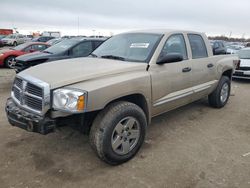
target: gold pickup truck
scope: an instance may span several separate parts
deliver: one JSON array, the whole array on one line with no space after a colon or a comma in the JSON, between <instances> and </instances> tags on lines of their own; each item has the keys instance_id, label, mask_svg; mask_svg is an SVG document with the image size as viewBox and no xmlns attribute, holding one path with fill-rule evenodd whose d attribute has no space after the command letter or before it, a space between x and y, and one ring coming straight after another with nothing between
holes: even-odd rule
<instances>
[{"instance_id":1,"label":"gold pickup truck","mask_svg":"<svg viewBox=\"0 0 250 188\"><path fill-rule=\"evenodd\" d=\"M74 125L89 134L90 143L99 158L112 165L120 164L129 160L138 152L144 141L147 127L150 123L152 117L208 96L209 103L212 107L221 108L226 104L230 95L231 80L235 65L239 60L237 56L227 55L214 56L209 42L205 34L188 31L157 30L146 30L119 34L110 38L99 47L88 58L78 58L47 63L36 66L17 74L13 84L11 95L6 104L6 112L10 124L31 131L46 134L54 130L57 126L68 125Z\"/></svg>"}]
</instances>

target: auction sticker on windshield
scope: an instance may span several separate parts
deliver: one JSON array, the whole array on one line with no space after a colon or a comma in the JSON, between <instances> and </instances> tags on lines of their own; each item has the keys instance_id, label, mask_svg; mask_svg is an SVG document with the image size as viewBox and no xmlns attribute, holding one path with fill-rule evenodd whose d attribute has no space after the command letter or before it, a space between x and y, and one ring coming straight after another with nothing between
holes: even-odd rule
<instances>
[{"instance_id":1,"label":"auction sticker on windshield","mask_svg":"<svg viewBox=\"0 0 250 188\"><path fill-rule=\"evenodd\" d=\"M130 46L130 48L148 48L149 47L149 43L132 43Z\"/></svg>"}]
</instances>

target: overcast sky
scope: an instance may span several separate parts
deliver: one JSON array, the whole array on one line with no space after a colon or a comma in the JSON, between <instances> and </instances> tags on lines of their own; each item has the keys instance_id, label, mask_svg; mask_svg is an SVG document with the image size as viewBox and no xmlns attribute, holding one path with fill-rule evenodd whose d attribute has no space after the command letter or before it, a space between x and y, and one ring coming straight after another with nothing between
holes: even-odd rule
<instances>
[{"instance_id":1,"label":"overcast sky","mask_svg":"<svg viewBox=\"0 0 250 188\"><path fill-rule=\"evenodd\" d=\"M20 31L26 33L30 31L46 31L57 30L61 31L63 35L69 34L78 35L78 19L79 21L79 34L84 35L99 34L103 34L118 33L124 31L139 29L156 28L163 28L178 29L193 30L207 33L209 35L224 35L229 36L231 31L233 36L242 37L240 36L250 37L250 0L157 0L64 0L8 0L0 0L0 28L12 28L16 27Z\"/></svg>"}]
</instances>

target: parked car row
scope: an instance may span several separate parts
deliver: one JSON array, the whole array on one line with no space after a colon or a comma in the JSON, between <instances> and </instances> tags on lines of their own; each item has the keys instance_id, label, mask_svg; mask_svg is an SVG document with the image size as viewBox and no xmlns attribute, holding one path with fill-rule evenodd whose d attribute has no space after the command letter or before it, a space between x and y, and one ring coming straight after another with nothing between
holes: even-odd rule
<instances>
[{"instance_id":1,"label":"parked car row","mask_svg":"<svg viewBox=\"0 0 250 188\"><path fill-rule=\"evenodd\" d=\"M214 55L229 54L234 54L238 52L236 51L238 51L248 46L247 45L247 43L245 47L242 43L233 42L231 43L232 42L227 42L220 40L214 40L216 41L210 40L210 43L213 49L213 51Z\"/></svg>"},{"instance_id":2,"label":"parked car row","mask_svg":"<svg viewBox=\"0 0 250 188\"><path fill-rule=\"evenodd\" d=\"M60 42L40 52L19 56L16 60L14 67L17 73L22 71L32 66L34 66L43 63L57 60L73 58L80 57L85 57L90 55L92 51L96 49L105 39L87 38L72 38L74 39L69 39L63 40Z\"/></svg>"},{"instance_id":3,"label":"parked car row","mask_svg":"<svg viewBox=\"0 0 250 188\"><path fill-rule=\"evenodd\" d=\"M42 51L49 47L50 45L45 43L37 42L28 42L17 46L13 48L8 49L4 49L0 50L0 66L4 66L8 68L13 68L13 67L15 63L15 58L21 55L22 55L38 51Z\"/></svg>"},{"instance_id":4,"label":"parked car row","mask_svg":"<svg viewBox=\"0 0 250 188\"><path fill-rule=\"evenodd\" d=\"M16 46L20 44L24 43L31 40L29 39L31 38L26 37L25 35L19 34L13 34L9 35L1 39L1 40L3 44L3 45L12 46Z\"/></svg>"}]
</instances>

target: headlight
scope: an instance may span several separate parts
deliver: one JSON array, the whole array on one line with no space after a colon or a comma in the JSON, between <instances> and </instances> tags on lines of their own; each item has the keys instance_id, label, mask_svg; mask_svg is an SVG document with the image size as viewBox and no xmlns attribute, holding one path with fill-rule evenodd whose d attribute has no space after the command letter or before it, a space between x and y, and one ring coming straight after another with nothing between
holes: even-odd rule
<instances>
[{"instance_id":1,"label":"headlight","mask_svg":"<svg viewBox=\"0 0 250 188\"><path fill-rule=\"evenodd\" d=\"M62 89L58 89L53 92L53 108L59 110L76 113L85 111L86 101L87 97L87 93L88 92L79 90L73 89L64 88Z\"/></svg>"}]
</instances>

